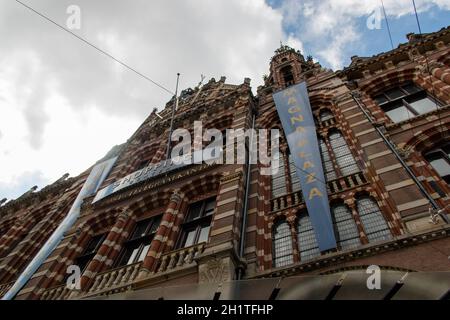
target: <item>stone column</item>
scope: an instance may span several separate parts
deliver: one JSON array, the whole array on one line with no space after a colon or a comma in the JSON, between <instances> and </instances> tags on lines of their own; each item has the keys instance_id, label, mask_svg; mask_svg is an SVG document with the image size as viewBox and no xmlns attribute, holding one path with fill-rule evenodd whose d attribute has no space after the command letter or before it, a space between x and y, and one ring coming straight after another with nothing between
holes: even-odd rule
<instances>
[{"instance_id":1,"label":"stone column","mask_svg":"<svg viewBox=\"0 0 450 320\"><path fill-rule=\"evenodd\" d=\"M152 242L149 250L147 255L144 260L139 276L139 278L144 277L149 273L154 270L155 266L155 262L160 255L163 242L165 241L170 230L171 224L174 220L180 205L184 196L177 191L175 191L171 196L166 210L162 218L160 225Z\"/></svg>"},{"instance_id":2,"label":"stone column","mask_svg":"<svg viewBox=\"0 0 450 320\"><path fill-rule=\"evenodd\" d=\"M80 280L80 285L82 290L85 290L91 279L95 277L97 273L102 271L106 265L106 267L110 266L113 262L111 258L116 245L121 243L128 234L135 222L132 218L132 213L127 209L125 209L119 214L118 219L105 239L94 257L87 267Z\"/></svg>"}]
</instances>

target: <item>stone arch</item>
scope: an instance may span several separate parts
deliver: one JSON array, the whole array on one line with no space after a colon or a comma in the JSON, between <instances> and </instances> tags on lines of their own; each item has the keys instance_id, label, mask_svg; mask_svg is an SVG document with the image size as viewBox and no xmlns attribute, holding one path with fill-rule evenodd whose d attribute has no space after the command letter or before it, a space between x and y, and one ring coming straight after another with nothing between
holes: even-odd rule
<instances>
[{"instance_id":1,"label":"stone arch","mask_svg":"<svg viewBox=\"0 0 450 320\"><path fill-rule=\"evenodd\" d=\"M447 133L450 132L450 123L448 122L441 125L438 123L434 126L416 135L407 141L403 148L406 151L415 151L420 153L425 152L431 148L442 142L447 142L450 138L450 134Z\"/></svg>"},{"instance_id":2,"label":"stone arch","mask_svg":"<svg viewBox=\"0 0 450 320\"><path fill-rule=\"evenodd\" d=\"M369 96L373 96L386 90L387 89L400 85L408 81L414 81L417 75L416 68L412 67L407 68L398 70L398 69L387 72L374 77L370 81L363 85L361 85L360 90L364 92Z\"/></svg>"}]
</instances>

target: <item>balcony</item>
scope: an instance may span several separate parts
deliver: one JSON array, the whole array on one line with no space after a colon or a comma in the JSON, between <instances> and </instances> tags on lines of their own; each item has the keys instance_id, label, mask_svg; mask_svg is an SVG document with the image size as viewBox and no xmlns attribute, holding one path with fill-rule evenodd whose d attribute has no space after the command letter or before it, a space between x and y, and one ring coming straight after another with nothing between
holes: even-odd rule
<instances>
[{"instance_id":1,"label":"balcony","mask_svg":"<svg viewBox=\"0 0 450 320\"><path fill-rule=\"evenodd\" d=\"M69 289L65 284L62 285L48 289L44 291L40 298L42 300L64 300L68 299L70 295L75 290Z\"/></svg>"},{"instance_id":2,"label":"balcony","mask_svg":"<svg viewBox=\"0 0 450 320\"><path fill-rule=\"evenodd\" d=\"M98 274L96 276L94 279L93 284L88 291L88 295L109 292L107 293L123 291L134 281L138 274L141 265L141 261L136 263L105 271Z\"/></svg>"},{"instance_id":3,"label":"balcony","mask_svg":"<svg viewBox=\"0 0 450 320\"><path fill-rule=\"evenodd\" d=\"M361 172L356 173L352 174L333 180L327 182L327 189L329 194L333 194L345 191L362 185L367 184L367 180ZM303 196L301 190L295 192L278 197L270 199L271 208L271 212L273 212L286 209L304 202Z\"/></svg>"},{"instance_id":4,"label":"balcony","mask_svg":"<svg viewBox=\"0 0 450 320\"><path fill-rule=\"evenodd\" d=\"M280 197L275 198L271 199L271 211L275 211L282 210L301 203L304 201L303 198L302 191L300 190L295 192L280 196Z\"/></svg>"},{"instance_id":5,"label":"balcony","mask_svg":"<svg viewBox=\"0 0 450 320\"><path fill-rule=\"evenodd\" d=\"M167 253L162 255L156 268L154 274L159 275L157 274L165 273L178 270L178 269L186 267L195 265L194 257L195 258L204 251L205 243L201 243L189 247L183 248L173 251Z\"/></svg>"}]
</instances>

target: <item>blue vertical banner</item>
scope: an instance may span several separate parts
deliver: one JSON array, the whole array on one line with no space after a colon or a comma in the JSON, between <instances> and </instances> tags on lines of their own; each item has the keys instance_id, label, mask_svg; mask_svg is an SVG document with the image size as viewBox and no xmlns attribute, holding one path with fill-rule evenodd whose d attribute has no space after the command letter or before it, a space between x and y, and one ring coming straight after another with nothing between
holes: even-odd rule
<instances>
[{"instance_id":1,"label":"blue vertical banner","mask_svg":"<svg viewBox=\"0 0 450 320\"><path fill-rule=\"evenodd\" d=\"M325 181L314 119L312 113L307 90L306 83L302 82L278 92L273 95L277 111L283 127L300 182L303 195L309 215L316 237L320 251L324 251L336 248L336 241L332 223L327 193L327 187Z\"/></svg>"},{"instance_id":2,"label":"blue vertical banner","mask_svg":"<svg viewBox=\"0 0 450 320\"><path fill-rule=\"evenodd\" d=\"M33 275L60 243L63 238L65 233L72 227L77 220L80 214L81 205L84 199L96 193L101 184L107 177L115 162L118 157L114 157L95 165L90 172L79 193L66 216L59 225L25 269L20 275L8 292L3 296L1 300L12 300L16 295L30 279Z\"/></svg>"}]
</instances>

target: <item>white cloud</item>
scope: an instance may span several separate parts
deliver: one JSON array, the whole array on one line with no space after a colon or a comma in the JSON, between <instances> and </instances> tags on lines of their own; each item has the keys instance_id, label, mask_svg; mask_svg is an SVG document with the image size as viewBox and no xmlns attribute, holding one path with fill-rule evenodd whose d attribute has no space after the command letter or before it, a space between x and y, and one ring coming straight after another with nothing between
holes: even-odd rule
<instances>
[{"instance_id":1,"label":"white cloud","mask_svg":"<svg viewBox=\"0 0 450 320\"><path fill-rule=\"evenodd\" d=\"M301 39L305 43L310 43L309 48L319 55L320 60L326 62L334 69L339 69L343 67L345 62L349 61L348 50L359 41L364 30L360 30L356 19L363 17L367 17L372 14L375 10L380 10L381 5L379 0L325 0L321 1L311 0L286 0L282 4L279 10L283 15L284 19L283 22L286 28L296 30L295 35ZM413 7L411 1L383 0L387 15L393 18L398 18L413 13ZM416 4L418 12L423 12L428 10L435 6L445 10L450 10L450 0L416 0Z\"/></svg>"},{"instance_id":2,"label":"white cloud","mask_svg":"<svg viewBox=\"0 0 450 320\"><path fill-rule=\"evenodd\" d=\"M1 137L0 142L0 183L3 189L11 186L10 196L17 195L29 189L31 181L21 177L26 172L39 173L38 184L57 180L65 171L75 175L87 168L106 153L114 145L124 142L155 107L161 107L170 99L170 95L89 47L13 1L0 3L0 109L2 113L0 124ZM77 2L81 9L81 30L73 31L82 36L173 91L176 73L181 72L181 88L197 85L201 74L217 78L224 75L229 83L242 83L244 77L251 77L254 89L262 82L262 77L269 69L268 61L281 40L302 48L301 42L293 35L285 36L282 27L282 14L268 6L263 0L231 0L211 1L207 0L167 1L95 1L81 0ZM27 4L44 13L59 23L64 24L67 18L66 9L74 1L26 0Z\"/></svg>"}]
</instances>

